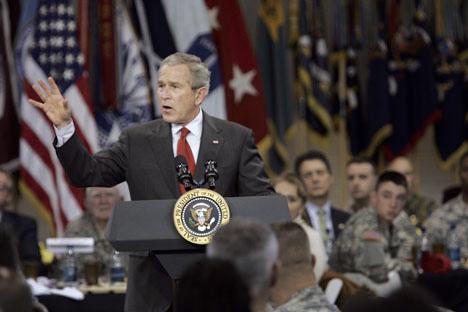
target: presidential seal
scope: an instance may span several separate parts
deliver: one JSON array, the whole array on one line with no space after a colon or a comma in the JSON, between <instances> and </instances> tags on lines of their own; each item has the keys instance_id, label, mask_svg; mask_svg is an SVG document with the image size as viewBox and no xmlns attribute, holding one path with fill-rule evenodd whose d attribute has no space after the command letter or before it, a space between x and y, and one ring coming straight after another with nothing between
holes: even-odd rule
<instances>
[{"instance_id":1,"label":"presidential seal","mask_svg":"<svg viewBox=\"0 0 468 312\"><path fill-rule=\"evenodd\" d=\"M198 188L189 191L182 195L176 202L173 212L173 218L176 229L183 238L192 243L202 245L208 244L219 227L228 223L230 218L230 211L226 201L221 195L213 190Z\"/></svg>"}]
</instances>

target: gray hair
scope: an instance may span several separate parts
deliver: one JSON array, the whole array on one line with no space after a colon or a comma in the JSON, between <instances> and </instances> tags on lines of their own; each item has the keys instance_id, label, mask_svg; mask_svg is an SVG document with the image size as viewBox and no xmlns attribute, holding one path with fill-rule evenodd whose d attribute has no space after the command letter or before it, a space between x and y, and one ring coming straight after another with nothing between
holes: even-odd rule
<instances>
[{"instance_id":1,"label":"gray hair","mask_svg":"<svg viewBox=\"0 0 468 312\"><path fill-rule=\"evenodd\" d=\"M210 77L211 73L206 64L202 62L200 58L194 55L181 52L177 52L166 57L160 64L160 68L165 65L170 66L180 65L182 64L188 66L191 76L192 80L192 89L197 89L202 87L206 87L209 91L210 83Z\"/></svg>"},{"instance_id":2,"label":"gray hair","mask_svg":"<svg viewBox=\"0 0 468 312\"><path fill-rule=\"evenodd\" d=\"M233 220L228 224L220 228L213 238L212 242L207 247L207 256L211 258L219 258L230 261L234 264L237 269L248 286L252 297L256 297L266 290L269 284L273 266L278 257L278 243L274 233L268 225L256 221L238 218Z\"/></svg>"}]
</instances>

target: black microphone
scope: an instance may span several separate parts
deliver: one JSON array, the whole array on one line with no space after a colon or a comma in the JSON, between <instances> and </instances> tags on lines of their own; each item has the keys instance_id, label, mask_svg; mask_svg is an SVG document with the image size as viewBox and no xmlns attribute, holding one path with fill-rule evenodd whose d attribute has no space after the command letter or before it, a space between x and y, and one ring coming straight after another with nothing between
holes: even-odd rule
<instances>
[{"instance_id":1,"label":"black microphone","mask_svg":"<svg viewBox=\"0 0 468 312\"><path fill-rule=\"evenodd\" d=\"M185 190L188 191L192 189L193 185L193 179L191 174L189 170L186 158L182 155L177 155L175 158L177 176L178 182L183 184Z\"/></svg>"},{"instance_id":2,"label":"black microphone","mask_svg":"<svg viewBox=\"0 0 468 312\"><path fill-rule=\"evenodd\" d=\"M216 185L216 181L219 177L217 168L217 164L215 160L212 160L213 157L208 157L208 159L205 163L205 168L204 177L206 182L207 182L209 189L215 189Z\"/></svg>"}]
</instances>

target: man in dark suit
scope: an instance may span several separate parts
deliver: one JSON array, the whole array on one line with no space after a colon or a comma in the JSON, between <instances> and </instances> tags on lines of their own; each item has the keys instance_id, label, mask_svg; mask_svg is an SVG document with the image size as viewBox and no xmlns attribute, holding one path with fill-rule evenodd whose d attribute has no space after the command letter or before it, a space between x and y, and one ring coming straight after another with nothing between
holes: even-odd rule
<instances>
[{"instance_id":1,"label":"man in dark suit","mask_svg":"<svg viewBox=\"0 0 468 312\"><path fill-rule=\"evenodd\" d=\"M78 186L111 186L126 180L133 200L163 199L178 198L180 193L175 173L174 155L184 154L198 181L203 175L205 161L211 158L217 160L220 176L215 189L224 196L272 195L273 190L263 168L263 164L255 146L251 130L234 123L214 118L203 112L200 107L208 92L210 75L208 68L195 56L177 52L162 61L159 72L157 96L163 118L125 131L113 146L94 155L89 155L82 145L74 131L70 108L52 78L49 79L50 88L45 82L39 81L39 85L33 87L43 102L30 100L30 103L44 111L55 126L57 137L55 144L59 158L72 182ZM130 256L126 305L126 311L166 311L171 301L170 277L162 273L162 269L156 259L146 254L134 254Z\"/></svg>"},{"instance_id":2,"label":"man in dark suit","mask_svg":"<svg viewBox=\"0 0 468 312\"><path fill-rule=\"evenodd\" d=\"M8 228L10 232L14 235L14 239L17 246L18 253L20 262L36 265L39 270L41 262L37 236L37 228L36 221L29 217L23 216L11 211L7 211L7 207L11 204L13 196L13 179L9 172L8 172L0 168L0 226Z\"/></svg>"},{"instance_id":3,"label":"man in dark suit","mask_svg":"<svg viewBox=\"0 0 468 312\"><path fill-rule=\"evenodd\" d=\"M330 164L328 159L321 151L311 150L299 156L298 156L295 162L295 170L297 175L303 183L307 194L307 201L305 208L304 219L308 221L312 227L318 231L322 238L328 254L330 254L334 241L339 235L350 215L342 210L331 206L329 198L330 189L333 182L333 178Z\"/></svg>"}]
</instances>

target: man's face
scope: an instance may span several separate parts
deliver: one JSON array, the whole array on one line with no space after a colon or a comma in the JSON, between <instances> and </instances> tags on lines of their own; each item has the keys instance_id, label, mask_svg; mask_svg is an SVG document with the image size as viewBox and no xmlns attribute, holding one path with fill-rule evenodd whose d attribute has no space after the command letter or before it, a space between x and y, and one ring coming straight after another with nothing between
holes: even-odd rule
<instances>
[{"instance_id":1,"label":"man's face","mask_svg":"<svg viewBox=\"0 0 468 312\"><path fill-rule=\"evenodd\" d=\"M207 91L205 87L194 90L192 88L192 78L188 66L184 64L180 64L178 65L165 65L160 68L159 74L157 94L161 113L163 118L166 122L184 125L188 123L195 118L199 111L199 108L205 96Z\"/></svg>"},{"instance_id":2,"label":"man's face","mask_svg":"<svg viewBox=\"0 0 468 312\"><path fill-rule=\"evenodd\" d=\"M354 200L358 200L365 199L369 197L373 189L375 181L375 177L374 170L372 165L368 163L351 163L347 168L347 177L349 194Z\"/></svg>"},{"instance_id":3,"label":"man's face","mask_svg":"<svg viewBox=\"0 0 468 312\"><path fill-rule=\"evenodd\" d=\"M461 164L460 170L459 175L460 173L460 177L461 187L463 192L466 193L468 192L468 157L465 157Z\"/></svg>"},{"instance_id":4,"label":"man's face","mask_svg":"<svg viewBox=\"0 0 468 312\"><path fill-rule=\"evenodd\" d=\"M402 186L389 181L380 184L377 190L372 193L372 203L378 214L382 219L391 222L397 217L402 210L407 198L407 190Z\"/></svg>"},{"instance_id":5,"label":"man's face","mask_svg":"<svg viewBox=\"0 0 468 312\"><path fill-rule=\"evenodd\" d=\"M409 160L403 157L400 157L395 159L389 164L388 170L396 171L397 172L405 176L409 188L412 189L414 185L415 176L414 175L413 167Z\"/></svg>"},{"instance_id":6,"label":"man's face","mask_svg":"<svg viewBox=\"0 0 468 312\"><path fill-rule=\"evenodd\" d=\"M319 159L314 159L310 160L306 160L300 165L299 172L300 177L305 187L308 197L311 199L328 197L328 194L333 181L333 178L323 161Z\"/></svg>"},{"instance_id":7,"label":"man's face","mask_svg":"<svg viewBox=\"0 0 468 312\"><path fill-rule=\"evenodd\" d=\"M299 216L302 212L304 207L304 203L299 194L297 186L292 183L285 181L281 181L276 183L274 187L276 192L281 195L285 196L287 200L290 213L292 220Z\"/></svg>"},{"instance_id":8,"label":"man's face","mask_svg":"<svg viewBox=\"0 0 468 312\"><path fill-rule=\"evenodd\" d=\"M0 209L2 209L6 207L11 201L12 197L11 191L12 187L12 182L7 175L1 172L0 173Z\"/></svg>"},{"instance_id":9,"label":"man's face","mask_svg":"<svg viewBox=\"0 0 468 312\"><path fill-rule=\"evenodd\" d=\"M87 204L88 210L97 220L102 221L107 221L110 219L113 209L117 203L122 199L118 192L115 188L94 187L87 190Z\"/></svg>"}]
</instances>

